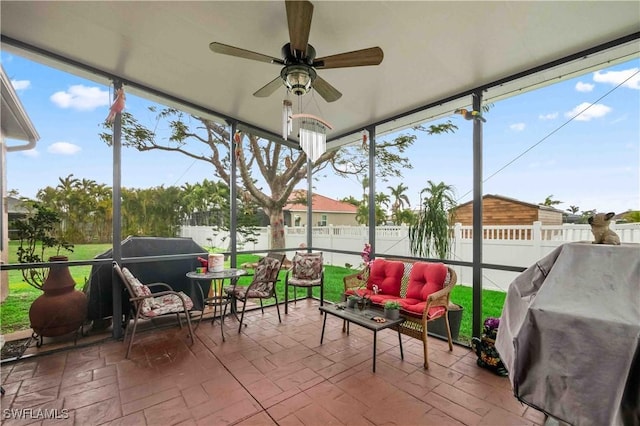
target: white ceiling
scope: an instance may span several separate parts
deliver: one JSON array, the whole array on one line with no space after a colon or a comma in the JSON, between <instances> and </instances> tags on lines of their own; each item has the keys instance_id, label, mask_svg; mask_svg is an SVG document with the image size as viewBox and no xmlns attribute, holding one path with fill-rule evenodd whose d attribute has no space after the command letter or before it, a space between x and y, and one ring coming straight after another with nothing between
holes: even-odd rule
<instances>
[{"instance_id":1,"label":"white ceiling","mask_svg":"<svg viewBox=\"0 0 640 426\"><path fill-rule=\"evenodd\" d=\"M327 104L316 92L301 97L304 112L319 115L335 127L328 135L329 140L355 132L377 122L379 135L446 114L471 103L470 96L444 103L440 101L483 87L485 100L492 101L591 69L600 68L639 55L640 1L612 1L486 2L316 1L309 40L319 57L375 46L383 48L385 58L379 66L318 70L318 74L343 93L341 100ZM251 94L280 74L280 66L212 53L208 46L213 40L278 58L288 36L284 1L135 2L53 1L36 2L3 0L0 4L3 48L108 85L108 74L130 82L128 91L196 114L211 111L276 135L281 134L281 107L285 94L284 86L269 98L256 98ZM489 87L492 83L623 37L630 38L627 43L515 81ZM22 43L97 69L98 74L83 71L24 48ZM139 87L152 88L157 96L142 92ZM436 103L442 104L425 112L422 107ZM335 144L353 140L353 136L334 141ZM157 97L163 93L174 98L169 100Z\"/></svg>"}]
</instances>

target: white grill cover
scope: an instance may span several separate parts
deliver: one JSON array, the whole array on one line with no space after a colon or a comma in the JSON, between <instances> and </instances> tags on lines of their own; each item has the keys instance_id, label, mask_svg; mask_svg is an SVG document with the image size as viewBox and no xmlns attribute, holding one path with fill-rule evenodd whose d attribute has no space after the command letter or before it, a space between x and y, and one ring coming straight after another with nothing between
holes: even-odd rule
<instances>
[{"instance_id":1,"label":"white grill cover","mask_svg":"<svg viewBox=\"0 0 640 426\"><path fill-rule=\"evenodd\" d=\"M620 246L600 245L581 242L562 245L519 275L510 285L502 314L496 347L510 373L510 378L516 397L523 402L545 412L555 418L576 425L640 425L640 244L624 244Z\"/></svg>"}]
</instances>

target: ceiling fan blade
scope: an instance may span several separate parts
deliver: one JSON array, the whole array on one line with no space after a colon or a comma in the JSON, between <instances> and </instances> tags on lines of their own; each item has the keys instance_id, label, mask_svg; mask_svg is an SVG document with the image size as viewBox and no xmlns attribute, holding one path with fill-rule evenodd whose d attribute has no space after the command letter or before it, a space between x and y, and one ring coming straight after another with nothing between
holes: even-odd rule
<instances>
[{"instance_id":1,"label":"ceiling fan blade","mask_svg":"<svg viewBox=\"0 0 640 426\"><path fill-rule=\"evenodd\" d=\"M312 18L313 12L313 4L308 1L302 1L288 0L285 2L291 49L295 57L304 58L306 54Z\"/></svg>"},{"instance_id":2,"label":"ceiling fan blade","mask_svg":"<svg viewBox=\"0 0 640 426\"><path fill-rule=\"evenodd\" d=\"M325 80L318 76L317 76L313 83L313 88L328 102L333 102L339 99L343 95Z\"/></svg>"},{"instance_id":3,"label":"ceiling fan blade","mask_svg":"<svg viewBox=\"0 0 640 426\"><path fill-rule=\"evenodd\" d=\"M274 93L278 88L282 86L282 80L280 76L275 78L275 79L268 83L253 94L253 96L258 97L267 97Z\"/></svg>"},{"instance_id":4,"label":"ceiling fan blade","mask_svg":"<svg viewBox=\"0 0 640 426\"><path fill-rule=\"evenodd\" d=\"M377 65L382 62L384 55L382 50L379 46L365 49L328 56L314 60L313 65L316 68L326 69L363 66Z\"/></svg>"},{"instance_id":5,"label":"ceiling fan blade","mask_svg":"<svg viewBox=\"0 0 640 426\"><path fill-rule=\"evenodd\" d=\"M269 56L247 50L232 46L216 42L209 43L210 50L217 53L248 59L262 62L271 63L282 63L281 59L274 58Z\"/></svg>"}]
</instances>

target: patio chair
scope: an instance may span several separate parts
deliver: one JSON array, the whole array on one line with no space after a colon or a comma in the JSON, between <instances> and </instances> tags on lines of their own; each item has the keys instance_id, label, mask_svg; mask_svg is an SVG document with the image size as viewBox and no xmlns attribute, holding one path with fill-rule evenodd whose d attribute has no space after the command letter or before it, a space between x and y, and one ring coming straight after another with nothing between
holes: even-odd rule
<instances>
[{"instance_id":1,"label":"patio chair","mask_svg":"<svg viewBox=\"0 0 640 426\"><path fill-rule=\"evenodd\" d=\"M117 262L113 262L113 266L117 274L124 285L129 295L129 299L133 307L134 313L134 321L129 344L125 358L128 358L132 347L139 318L140 319L152 319L163 315L172 314L176 315L180 328L182 328L182 323L179 315L184 313L189 330L189 336L193 345L194 341L194 334L191 324L190 311L193 307L193 302L187 295L182 292L175 292L167 283L156 283L145 285L140 282L127 268L120 268ZM152 293L149 287L166 287L168 290ZM126 326L124 340L125 341L130 327Z\"/></svg>"},{"instance_id":2,"label":"patio chair","mask_svg":"<svg viewBox=\"0 0 640 426\"><path fill-rule=\"evenodd\" d=\"M323 306L324 294L324 277L323 256L322 252L311 253L301 252L297 252L293 257L291 269L287 271L285 279L285 314L288 314L289 290L290 286L294 288L294 305L297 300L297 288L300 287L306 288L309 292L313 287L320 287L320 305Z\"/></svg>"},{"instance_id":3,"label":"patio chair","mask_svg":"<svg viewBox=\"0 0 640 426\"><path fill-rule=\"evenodd\" d=\"M238 333L241 332L247 301L249 299L259 299L262 312L264 314L263 303L263 299L275 298L275 304L277 309L279 322L281 322L281 318L279 308L276 291L276 283L278 280L278 276L282 262L285 256L284 254L269 254L258 262L255 269L252 281L248 286L232 286L225 289L226 293L234 299L234 306L236 301L241 301L243 305L242 311L239 323Z\"/></svg>"}]
</instances>

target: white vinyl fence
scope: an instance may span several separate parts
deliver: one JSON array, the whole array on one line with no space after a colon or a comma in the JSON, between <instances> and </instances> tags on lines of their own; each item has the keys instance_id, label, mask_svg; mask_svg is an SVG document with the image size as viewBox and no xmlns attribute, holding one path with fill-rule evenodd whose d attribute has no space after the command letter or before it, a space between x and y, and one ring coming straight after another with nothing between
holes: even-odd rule
<instances>
[{"instance_id":1,"label":"white vinyl fence","mask_svg":"<svg viewBox=\"0 0 640 426\"><path fill-rule=\"evenodd\" d=\"M507 226L483 226L483 263L523 267L528 267L560 245L569 242L593 240L589 225L566 224L555 226L542 225L539 221L531 225ZM330 226L312 228L312 246L318 250L327 249L361 252L368 239L368 227L362 226ZM376 228L376 252L379 257L384 255L411 256L407 226L381 226ZM190 238L203 247L213 246L227 248L229 239L227 233L220 232L216 235L211 227L182 227L181 236ZM451 260L472 262L472 227L456 224L453 229L454 233ZM484 269L483 274L483 288L506 291L510 283L519 273ZM612 224L610 228L617 233L623 243L640 243L640 222L630 224ZM269 227L259 228L258 243L243 243L242 237L238 235L238 250L266 250L270 248ZM361 265L362 261L359 255L348 255L325 252L325 263L332 265L343 266L349 264L355 267ZM306 227L287 227L285 231L286 247L295 248L306 242ZM472 268L455 266L459 284L472 285Z\"/></svg>"}]
</instances>

